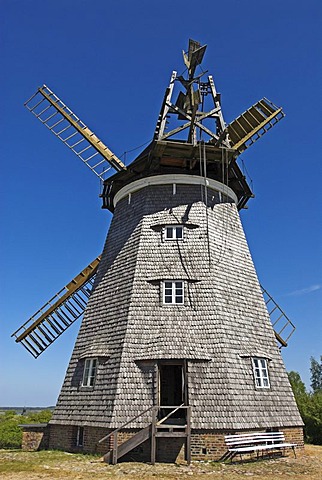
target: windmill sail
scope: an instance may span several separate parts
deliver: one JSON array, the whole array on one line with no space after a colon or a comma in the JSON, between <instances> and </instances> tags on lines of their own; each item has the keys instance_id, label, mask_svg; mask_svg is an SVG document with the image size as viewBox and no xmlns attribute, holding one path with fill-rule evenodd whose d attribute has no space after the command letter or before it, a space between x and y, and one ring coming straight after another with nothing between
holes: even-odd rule
<instances>
[{"instance_id":1,"label":"windmill sail","mask_svg":"<svg viewBox=\"0 0 322 480\"><path fill-rule=\"evenodd\" d=\"M220 460L228 454L223 435L233 432L242 434L276 428L302 443L302 423L278 346L286 346L295 327L268 293L260 286L238 212L252 196L251 188L237 162L237 156L284 116L282 110L263 98L226 127L221 106L221 97L210 74L206 79L201 63L207 47L191 39L184 60L187 70L178 76L174 70L164 97L153 140L138 156L127 169L48 87L41 87L26 107L87 164L84 154L92 149L117 173L104 180L101 196L104 206L114 214L102 256L104 271L99 269L94 283L99 258L72 281L13 335L34 357L38 356L82 314L90 297L50 426L48 445L51 449L95 451L116 462L120 456L129 453L127 460L144 461L151 455L151 463L158 461L175 461L182 456L184 442L186 459ZM114 451L106 454L106 439L114 437ZM99 178L104 163L90 166ZM152 411L152 424L143 414ZM125 442L119 442L115 432L120 432Z\"/></svg>"},{"instance_id":2,"label":"windmill sail","mask_svg":"<svg viewBox=\"0 0 322 480\"><path fill-rule=\"evenodd\" d=\"M276 106L266 98L263 98L243 113L227 126L227 128L232 148L240 153L244 151L270 129L285 116L281 108Z\"/></svg>"},{"instance_id":3,"label":"windmill sail","mask_svg":"<svg viewBox=\"0 0 322 480\"><path fill-rule=\"evenodd\" d=\"M103 181L110 169L113 168L118 172L127 169L124 164L79 118L73 111L64 104L61 99L57 96L44 84L25 104L26 108L32 113L68 147L73 151L89 169Z\"/></svg>"},{"instance_id":4,"label":"windmill sail","mask_svg":"<svg viewBox=\"0 0 322 480\"><path fill-rule=\"evenodd\" d=\"M89 297L91 293L98 265L100 261L100 257L98 257L92 262L30 318L16 331L12 335L17 343L21 343L35 359L42 353L65 331L83 314Z\"/></svg>"},{"instance_id":5,"label":"windmill sail","mask_svg":"<svg viewBox=\"0 0 322 480\"><path fill-rule=\"evenodd\" d=\"M281 347L287 347L289 339L293 334L296 328L295 326L288 317L263 286L261 286L262 292L271 321L272 325L274 329L275 336L277 340Z\"/></svg>"}]
</instances>

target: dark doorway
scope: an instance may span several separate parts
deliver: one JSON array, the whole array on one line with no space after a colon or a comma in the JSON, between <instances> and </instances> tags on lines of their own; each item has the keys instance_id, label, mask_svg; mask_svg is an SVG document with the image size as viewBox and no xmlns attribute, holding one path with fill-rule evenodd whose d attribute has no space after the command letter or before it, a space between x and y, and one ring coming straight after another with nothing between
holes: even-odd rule
<instances>
[{"instance_id":1,"label":"dark doorway","mask_svg":"<svg viewBox=\"0 0 322 480\"><path fill-rule=\"evenodd\" d=\"M183 366L179 364L160 364L160 404L163 406L178 406L184 403L184 391L183 370Z\"/></svg>"},{"instance_id":2,"label":"dark doorway","mask_svg":"<svg viewBox=\"0 0 322 480\"><path fill-rule=\"evenodd\" d=\"M184 367L183 363L165 363L167 362L159 364L159 404L164 407L168 406L173 407L177 407L183 404L186 404ZM180 409L174 412L166 423L171 422L175 419L183 419L186 415L185 409ZM173 408L168 409L164 408L160 410L161 418L169 414Z\"/></svg>"}]
</instances>

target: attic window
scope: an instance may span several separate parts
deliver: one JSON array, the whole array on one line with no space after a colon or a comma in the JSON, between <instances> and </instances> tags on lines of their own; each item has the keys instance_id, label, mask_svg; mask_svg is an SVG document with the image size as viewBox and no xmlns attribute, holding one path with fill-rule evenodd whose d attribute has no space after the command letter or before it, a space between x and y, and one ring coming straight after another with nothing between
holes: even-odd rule
<instances>
[{"instance_id":1,"label":"attic window","mask_svg":"<svg viewBox=\"0 0 322 480\"><path fill-rule=\"evenodd\" d=\"M166 225L164 228L163 234L164 236L164 240L183 240L183 225Z\"/></svg>"},{"instance_id":2,"label":"attic window","mask_svg":"<svg viewBox=\"0 0 322 480\"><path fill-rule=\"evenodd\" d=\"M92 387L94 386L97 369L97 358L87 358L85 361L83 377L82 386L87 387Z\"/></svg>"},{"instance_id":3,"label":"attic window","mask_svg":"<svg viewBox=\"0 0 322 480\"><path fill-rule=\"evenodd\" d=\"M255 386L259 388L270 388L269 376L268 373L267 360L263 358L253 357L252 360L253 371L254 373Z\"/></svg>"},{"instance_id":4,"label":"attic window","mask_svg":"<svg viewBox=\"0 0 322 480\"><path fill-rule=\"evenodd\" d=\"M180 305L184 304L184 283L182 280L168 281L168 280L163 282L163 304L168 305L174 304L176 305Z\"/></svg>"}]
</instances>

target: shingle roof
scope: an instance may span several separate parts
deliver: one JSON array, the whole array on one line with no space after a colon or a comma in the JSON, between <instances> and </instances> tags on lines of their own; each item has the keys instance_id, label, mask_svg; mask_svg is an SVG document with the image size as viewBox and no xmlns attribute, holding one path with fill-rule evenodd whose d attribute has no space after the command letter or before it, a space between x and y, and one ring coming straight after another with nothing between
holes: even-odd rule
<instances>
[{"instance_id":1,"label":"shingle roof","mask_svg":"<svg viewBox=\"0 0 322 480\"><path fill-rule=\"evenodd\" d=\"M268 315L236 206L230 203L221 203L217 192L208 190L208 209L202 200L205 192L200 186L179 185L175 196L171 185L144 188L132 194L130 204L126 198L117 204L97 276L96 283L80 330L53 418L52 423L92 425L117 428L156 401L156 361L162 359L187 359L189 403L192 407L192 427L198 429L231 429L282 426L298 426L302 424ZM185 283L185 306L162 306L160 286L162 279L183 279ZM100 359L94 388L80 386L86 353L102 347L109 354ZM261 356L268 359L271 389L255 389L251 361L251 356ZM185 229L183 241L163 241L158 225L181 223L187 221L199 228ZM134 426L143 426L138 422Z\"/></svg>"}]
</instances>

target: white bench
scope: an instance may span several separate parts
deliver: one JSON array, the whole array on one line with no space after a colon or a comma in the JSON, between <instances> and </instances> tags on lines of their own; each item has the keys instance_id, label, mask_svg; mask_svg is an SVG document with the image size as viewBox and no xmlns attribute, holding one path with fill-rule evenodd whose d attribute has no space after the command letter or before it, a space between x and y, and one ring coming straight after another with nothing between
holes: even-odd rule
<instances>
[{"instance_id":1,"label":"white bench","mask_svg":"<svg viewBox=\"0 0 322 480\"><path fill-rule=\"evenodd\" d=\"M295 448L297 444L285 442L285 437L283 432L253 432L255 433L250 433L230 435L225 436L225 442L228 448L229 455L232 459L235 455L239 454L242 460L242 454L249 453L256 453L258 458L261 452L263 456L264 451L278 450L288 448L292 448L295 458L296 458Z\"/></svg>"}]
</instances>

